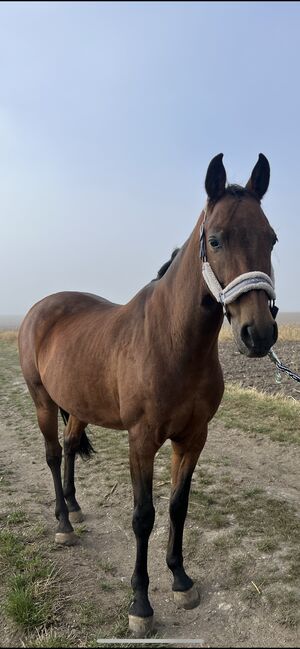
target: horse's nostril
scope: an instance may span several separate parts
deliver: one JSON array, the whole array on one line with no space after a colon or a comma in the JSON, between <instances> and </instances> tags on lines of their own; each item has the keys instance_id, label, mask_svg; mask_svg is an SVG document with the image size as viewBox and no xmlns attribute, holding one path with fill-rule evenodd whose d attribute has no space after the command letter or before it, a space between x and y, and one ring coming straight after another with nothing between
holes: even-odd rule
<instances>
[{"instance_id":1,"label":"horse's nostril","mask_svg":"<svg viewBox=\"0 0 300 649\"><path fill-rule=\"evenodd\" d=\"M241 336L242 340L246 346L250 349L250 348L254 347L254 343L253 338L251 334L251 326L247 324L246 324L242 326L241 331Z\"/></svg>"},{"instance_id":2,"label":"horse's nostril","mask_svg":"<svg viewBox=\"0 0 300 649\"><path fill-rule=\"evenodd\" d=\"M251 353L255 353L257 355L264 355L275 343L277 339L278 333L277 323L269 323L269 325L263 329L259 329L253 324L249 324L245 324L241 327L240 334L241 340Z\"/></svg>"}]
</instances>

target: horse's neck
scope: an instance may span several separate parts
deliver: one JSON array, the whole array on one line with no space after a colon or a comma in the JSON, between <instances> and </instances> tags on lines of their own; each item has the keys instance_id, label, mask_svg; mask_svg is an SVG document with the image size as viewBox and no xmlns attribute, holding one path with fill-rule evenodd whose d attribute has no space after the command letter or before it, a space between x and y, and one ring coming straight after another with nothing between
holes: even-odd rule
<instances>
[{"instance_id":1,"label":"horse's neck","mask_svg":"<svg viewBox=\"0 0 300 649\"><path fill-rule=\"evenodd\" d=\"M200 218L193 232L172 263L165 276L160 281L158 288L162 291L166 316L165 326L171 341L172 349L180 354L190 350L191 355L200 349L208 349L216 343L223 317L221 308L211 297L202 276L202 262L199 256L200 244Z\"/></svg>"}]
</instances>

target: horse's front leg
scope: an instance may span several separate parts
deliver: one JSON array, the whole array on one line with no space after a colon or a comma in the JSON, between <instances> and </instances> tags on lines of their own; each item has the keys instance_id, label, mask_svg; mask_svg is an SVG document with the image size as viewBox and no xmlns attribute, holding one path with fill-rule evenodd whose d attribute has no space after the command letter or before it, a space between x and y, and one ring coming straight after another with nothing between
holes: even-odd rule
<instances>
[{"instance_id":1,"label":"horse's front leg","mask_svg":"<svg viewBox=\"0 0 300 649\"><path fill-rule=\"evenodd\" d=\"M170 529L167 556L167 564L173 574L174 579L172 588L174 592L174 600L178 607L189 609L196 607L200 601L199 593L191 578L186 573L183 564L183 557L182 548L184 527L188 506L189 495L192 476L198 459L206 439L207 431L193 443L193 439L184 441L184 443L172 442L173 449L172 460L172 489L170 503Z\"/></svg>"},{"instance_id":2,"label":"horse's front leg","mask_svg":"<svg viewBox=\"0 0 300 649\"><path fill-rule=\"evenodd\" d=\"M153 623L153 610L150 604L148 596L149 579L147 568L148 542L154 523L155 513L152 496L153 472L154 459L157 448L144 437L143 433L135 430L129 437L130 449L130 467L134 498L134 508L132 524L136 539L136 561L131 583L133 590L134 598L129 611L129 629L138 637L143 637L151 631Z\"/></svg>"}]
</instances>

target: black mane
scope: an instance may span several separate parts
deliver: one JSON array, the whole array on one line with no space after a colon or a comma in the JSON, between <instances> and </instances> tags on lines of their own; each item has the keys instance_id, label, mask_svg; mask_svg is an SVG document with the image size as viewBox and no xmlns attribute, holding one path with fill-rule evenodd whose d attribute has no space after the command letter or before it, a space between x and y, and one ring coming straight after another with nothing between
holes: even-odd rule
<instances>
[{"instance_id":1,"label":"black mane","mask_svg":"<svg viewBox=\"0 0 300 649\"><path fill-rule=\"evenodd\" d=\"M171 258L166 262L163 265L159 270L155 279L151 281L157 281L155 280L161 279L166 272L176 256L180 249L181 248L176 248L172 253Z\"/></svg>"}]
</instances>

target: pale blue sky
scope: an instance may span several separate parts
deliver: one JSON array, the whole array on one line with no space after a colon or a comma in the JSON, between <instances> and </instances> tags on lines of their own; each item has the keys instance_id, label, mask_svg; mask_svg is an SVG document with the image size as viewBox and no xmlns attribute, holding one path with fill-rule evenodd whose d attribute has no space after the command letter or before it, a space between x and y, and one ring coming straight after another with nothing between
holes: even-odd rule
<instances>
[{"instance_id":1,"label":"pale blue sky","mask_svg":"<svg viewBox=\"0 0 300 649\"><path fill-rule=\"evenodd\" d=\"M125 302L153 277L176 245L181 245L191 232L205 201L204 180L210 158L222 151L229 181L246 183L260 151L268 157L271 167L271 185L262 205L279 238L274 257L279 308L284 311L300 311L299 267L300 217L299 199L300 179L300 87L299 83L300 6L299 2L103 3L0 3L0 191L1 237L0 246L1 314L23 314L38 299L58 290L82 290L99 294L115 301Z\"/></svg>"}]
</instances>

